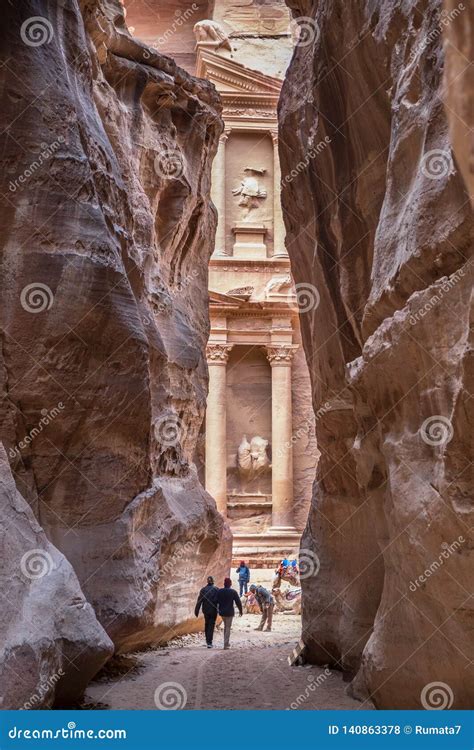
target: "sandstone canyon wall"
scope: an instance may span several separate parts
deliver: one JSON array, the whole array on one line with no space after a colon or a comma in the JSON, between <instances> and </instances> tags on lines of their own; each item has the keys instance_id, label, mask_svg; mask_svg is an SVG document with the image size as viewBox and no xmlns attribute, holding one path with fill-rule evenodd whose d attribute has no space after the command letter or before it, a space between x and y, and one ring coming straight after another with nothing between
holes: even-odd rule
<instances>
[{"instance_id":1,"label":"sandstone canyon wall","mask_svg":"<svg viewBox=\"0 0 474 750\"><path fill-rule=\"evenodd\" d=\"M314 305L301 317L304 345L310 366L320 459L312 505L301 547L312 573L304 580L303 635L311 661L336 665L356 676L351 689L362 698L370 696L378 708L419 708L428 704L466 708L474 703L472 665L474 612L472 595L473 547L468 528L472 527L472 403L467 396L471 379L468 360L473 218L463 172L451 151L451 139L443 97L443 28L440 2L386 1L349 3L338 0L289 0L288 5L304 26L291 63L280 101L280 151L283 179L282 200L295 282L313 289ZM472 92L458 87L455 93L459 116ZM472 142L457 143L456 155L472 153ZM457 139L466 137L467 129L457 128Z\"/></svg>"},{"instance_id":2,"label":"sandstone canyon wall","mask_svg":"<svg viewBox=\"0 0 474 750\"><path fill-rule=\"evenodd\" d=\"M64 677L38 705L74 698L112 650L111 638L117 651L161 641L196 625L192 612L195 594L206 574L224 575L230 556L230 537L213 501L199 483L192 457L205 406L207 370L203 354L208 334L207 268L216 222L210 198L210 168L222 127L218 98L211 84L191 78L172 61L130 37L119 0L27 0L5 5L2 29L2 121L1 300L1 434L10 464L2 463L10 503L4 503L2 520L23 540L15 545L4 532L0 537L2 562L12 549L2 593L13 605L3 612L2 637L2 707L14 707L27 700L36 679L46 680L62 660L75 660L75 641L80 653L75 692ZM31 541L55 573L47 586L42 576L24 576L20 563ZM44 637L41 648L32 646L26 612L14 602L38 600L48 590L48 601L30 611ZM64 608L69 621L46 626L46 620ZM32 673L30 682L21 679L26 669ZM15 649L22 655L15 668ZM11 487L10 468L18 494Z\"/></svg>"}]
</instances>

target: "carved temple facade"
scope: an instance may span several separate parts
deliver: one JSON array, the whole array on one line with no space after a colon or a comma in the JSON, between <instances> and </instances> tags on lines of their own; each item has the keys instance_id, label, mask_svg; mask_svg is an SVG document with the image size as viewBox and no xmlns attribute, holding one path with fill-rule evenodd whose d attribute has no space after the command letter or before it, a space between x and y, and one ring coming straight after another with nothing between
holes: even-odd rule
<instances>
[{"instance_id":1,"label":"carved temple facade","mask_svg":"<svg viewBox=\"0 0 474 750\"><path fill-rule=\"evenodd\" d=\"M225 124L213 170L212 195L219 214L216 243L209 270L211 332L207 352L209 371L209 392L205 431L205 485L232 526L235 558L268 561L296 553L309 502L316 455L313 419L303 411L310 398L309 378L300 341L297 298L290 273L280 201L277 106L283 78L270 74L263 54L260 70L258 48L246 36L244 49L238 46L248 29L237 12L222 14L217 6L219 25L215 34L197 33L196 75L212 80L222 97ZM260 29L260 41L281 32L281 40L289 52L288 17L281 18L280 26Z\"/></svg>"},{"instance_id":2,"label":"carved temple facade","mask_svg":"<svg viewBox=\"0 0 474 750\"><path fill-rule=\"evenodd\" d=\"M206 487L229 522L234 538L234 557L252 560L254 564L270 564L282 557L296 554L309 506L317 457L313 413L306 407L311 400L311 384L300 338L297 295L292 281L280 203L280 172L278 150L277 105L284 74L292 49L290 19L284 1L268 3L250 0L246 3L216 0L213 4L197 3L195 14L183 19L179 33L167 34L172 24L177 25L177 15L154 18L155 28L139 29L144 40L170 54L189 71L213 82L222 97L225 126L213 168L212 195L218 214L215 250L209 263L210 335L207 353L209 372L209 397L198 465ZM194 28L195 46L190 46L189 31ZM129 16L136 6L130 2Z\"/></svg>"}]
</instances>

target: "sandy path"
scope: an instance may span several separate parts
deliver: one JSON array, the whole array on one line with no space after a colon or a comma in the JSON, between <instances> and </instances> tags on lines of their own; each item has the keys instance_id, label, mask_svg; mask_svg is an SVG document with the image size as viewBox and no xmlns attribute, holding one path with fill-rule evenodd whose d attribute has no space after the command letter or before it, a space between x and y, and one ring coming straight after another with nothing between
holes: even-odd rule
<instances>
[{"instance_id":1,"label":"sandy path","mask_svg":"<svg viewBox=\"0 0 474 750\"><path fill-rule=\"evenodd\" d=\"M155 694L159 703L169 701L189 710L204 709L359 709L362 705L346 695L346 686L340 673L315 667L290 667L286 659L299 638L301 624L298 616L277 614L274 618L274 627L272 633L254 631L259 619L255 614L234 618L230 651L222 650L222 628L216 633L214 649L208 650L203 646L204 640L200 635L185 636L174 641L170 646L134 655L123 659L122 667L113 676L105 675L89 686L85 702L106 709L156 709Z\"/></svg>"}]
</instances>

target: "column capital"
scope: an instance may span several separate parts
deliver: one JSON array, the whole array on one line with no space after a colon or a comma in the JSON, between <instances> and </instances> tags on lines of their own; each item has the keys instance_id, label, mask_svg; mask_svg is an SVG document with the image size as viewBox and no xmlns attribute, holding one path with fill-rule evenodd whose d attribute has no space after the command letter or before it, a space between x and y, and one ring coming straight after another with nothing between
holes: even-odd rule
<instances>
[{"instance_id":1,"label":"column capital","mask_svg":"<svg viewBox=\"0 0 474 750\"><path fill-rule=\"evenodd\" d=\"M272 366L279 365L283 365L290 366L292 361L295 350L299 347L295 345L289 344L279 344L271 345L266 346L266 354L268 360Z\"/></svg>"},{"instance_id":2,"label":"column capital","mask_svg":"<svg viewBox=\"0 0 474 750\"><path fill-rule=\"evenodd\" d=\"M206 356L208 363L215 364L226 364L228 360L229 354L233 346L232 344L209 342L206 347Z\"/></svg>"},{"instance_id":3,"label":"column capital","mask_svg":"<svg viewBox=\"0 0 474 750\"><path fill-rule=\"evenodd\" d=\"M278 131L279 130L270 130L270 135L272 139L274 145L278 145L279 136Z\"/></svg>"},{"instance_id":4,"label":"column capital","mask_svg":"<svg viewBox=\"0 0 474 750\"><path fill-rule=\"evenodd\" d=\"M227 129L223 131L219 137L219 143L225 144L227 141L231 132L230 129Z\"/></svg>"}]
</instances>

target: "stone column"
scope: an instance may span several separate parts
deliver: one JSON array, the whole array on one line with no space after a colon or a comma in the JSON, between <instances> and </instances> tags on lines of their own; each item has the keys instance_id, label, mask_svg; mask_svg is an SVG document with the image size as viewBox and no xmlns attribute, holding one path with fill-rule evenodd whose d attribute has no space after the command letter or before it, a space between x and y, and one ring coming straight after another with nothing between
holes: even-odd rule
<instances>
[{"instance_id":1,"label":"stone column","mask_svg":"<svg viewBox=\"0 0 474 750\"><path fill-rule=\"evenodd\" d=\"M215 500L220 513L225 516L227 508L227 475L226 422L226 370L229 352L232 346L224 343L208 343L206 351L209 373L209 390L206 413L206 434L205 479L206 489Z\"/></svg>"},{"instance_id":2,"label":"stone column","mask_svg":"<svg viewBox=\"0 0 474 750\"><path fill-rule=\"evenodd\" d=\"M218 219L214 255L226 255L226 152L226 144L229 134L229 130L220 135L218 150L213 164L212 177L212 199L217 209L218 215Z\"/></svg>"},{"instance_id":3,"label":"stone column","mask_svg":"<svg viewBox=\"0 0 474 750\"><path fill-rule=\"evenodd\" d=\"M281 174L278 147L278 131L271 131L271 135L273 143L273 225L274 247L273 253L275 257L288 258L288 255L285 244L285 238L286 232L283 219L281 204Z\"/></svg>"},{"instance_id":4,"label":"stone column","mask_svg":"<svg viewBox=\"0 0 474 750\"><path fill-rule=\"evenodd\" d=\"M293 517L293 477L292 434L292 402L291 391L292 375L291 364L295 345L282 345L267 346L267 356L272 368L272 525L270 532L277 533L294 532Z\"/></svg>"}]
</instances>

